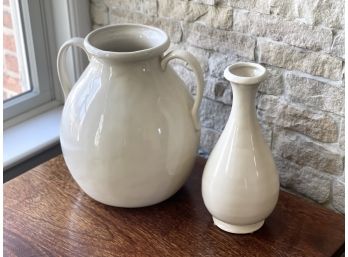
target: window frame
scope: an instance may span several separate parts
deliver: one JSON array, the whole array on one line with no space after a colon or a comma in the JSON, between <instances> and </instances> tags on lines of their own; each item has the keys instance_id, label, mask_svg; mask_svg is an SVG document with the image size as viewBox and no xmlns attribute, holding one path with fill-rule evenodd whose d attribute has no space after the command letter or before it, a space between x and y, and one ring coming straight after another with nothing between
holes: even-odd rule
<instances>
[{"instance_id":1,"label":"window frame","mask_svg":"<svg viewBox=\"0 0 348 257\"><path fill-rule=\"evenodd\" d=\"M63 104L63 97L60 87L56 67L56 59L59 48L65 41L74 36L85 36L91 29L91 25L89 13L89 0L19 0L12 3L16 3L17 13L21 15L21 25L23 29L26 57L27 63L32 90L13 98L3 102L3 113L4 129L8 128L42 113ZM87 64L87 60L80 51L72 51L68 57L67 66L71 73L71 77L75 82Z\"/></svg>"}]
</instances>

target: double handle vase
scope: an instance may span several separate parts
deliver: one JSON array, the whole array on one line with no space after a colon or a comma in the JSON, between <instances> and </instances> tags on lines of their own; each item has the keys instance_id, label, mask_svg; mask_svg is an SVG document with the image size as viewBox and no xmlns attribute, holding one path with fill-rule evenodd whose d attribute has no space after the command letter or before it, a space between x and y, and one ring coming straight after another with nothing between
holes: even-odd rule
<instances>
[{"instance_id":1,"label":"double handle vase","mask_svg":"<svg viewBox=\"0 0 348 257\"><path fill-rule=\"evenodd\" d=\"M122 24L103 27L92 32L84 38L74 38L66 42L61 48L58 54L58 72L65 99L60 131L60 138L64 159L73 177L80 187L92 198L107 205L122 207L141 207L156 204L168 198L178 191L190 174L195 160L200 136L200 123L197 113L202 99L203 89L203 73L197 60L188 52L181 50L167 51L170 44L169 38L162 30L149 26L133 24ZM66 67L67 51L70 46L80 47L89 57L89 64L75 84L70 83ZM181 59L188 63L196 76L197 88L195 98L191 96L186 86L174 70L168 65L169 61L176 58Z\"/></svg>"}]
</instances>

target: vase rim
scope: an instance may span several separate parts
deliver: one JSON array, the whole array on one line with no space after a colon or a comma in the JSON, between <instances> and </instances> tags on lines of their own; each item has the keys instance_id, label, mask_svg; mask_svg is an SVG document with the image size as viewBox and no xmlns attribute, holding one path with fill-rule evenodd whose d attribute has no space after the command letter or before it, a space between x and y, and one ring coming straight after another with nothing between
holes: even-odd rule
<instances>
[{"instance_id":1,"label":"vase rim","mask_svg":"<svg viewBox=\"0 0 348 257\"><path fill-rule=\"evenodd\" d=\"M109 59L115 59L125 61L125 60L148 59L152 57L159 56L169 48L170 42L168 35L161 29L151 26L139 24L131 24L126 23L122 24L110 25L99 28L91 32L85 37L84 46L89 54L98 58Z\"/></svg>"},{"instance_id":2,"label":"vase rim","mask_svg":"<svg viewBox=\"0 0 348 257\"><path fill-rule=\"evenodd\" d=\"M249 85L253 85L258 84L266 79L267 73L267 72L266 68L261 65L256 63L246 62L238 62L227 67L224 72L224 77L232 83L236 84Z\"/></svg>"}]
</instances>

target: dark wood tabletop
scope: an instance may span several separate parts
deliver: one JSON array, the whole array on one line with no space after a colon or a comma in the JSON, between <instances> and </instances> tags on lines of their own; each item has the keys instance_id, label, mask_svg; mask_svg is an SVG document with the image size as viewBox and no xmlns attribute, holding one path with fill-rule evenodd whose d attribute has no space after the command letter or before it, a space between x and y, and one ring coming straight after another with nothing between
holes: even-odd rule
<instances>
[{"instance_id":1,"label":"dark wood tabletop","mask_svg":"<svg viewBox=\"0 0 348 257\"><path fill-rule=\"evenodd\" d=\"M201 177L205 159L198 158L191 176L183 188L176 194L165 202L151 207L132 209L119 208L107 206L94 201L81 191L70 175L61 155L4 184L4 256L71 256L75 257L108 256L257 256L295 257L299 256L314 257L339 255L344 246L344 216L286 192L281 192L277 207L260 230L248 235L235 235L227 233L214 226L210 215L204 206L201 194Z\"/></svg>"}]
</instances>

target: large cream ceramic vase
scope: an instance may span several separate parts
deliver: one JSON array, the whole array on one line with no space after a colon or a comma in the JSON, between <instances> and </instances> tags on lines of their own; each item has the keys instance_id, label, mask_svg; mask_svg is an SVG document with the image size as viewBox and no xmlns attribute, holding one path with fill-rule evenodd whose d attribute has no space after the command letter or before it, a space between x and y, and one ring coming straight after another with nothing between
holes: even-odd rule
<instances>
[{"instance_id":1,"label":"large cream ceramic vase","mask_svg":"<svg viewBox=\"0 0 348 257\"><path fill-rule=\"evenodd\" d=\"M205 205L212 215L215 225L228 232L240 234L250 233L260 228L263 224L265 219L273 210L277 202L279 191L279 177L269 148L263 138L256 116L255 99L259 83L266 78L266 69L259 64L249 63L237 63L225 68L224 77L231 82L233 93L233 104L231 114L224 130L215 147L210 155L203 174L202 185L202 192Z\"/></svg>"},{"instance_id":2,"label":"large cream ceramic vase","mask_svg":"<svg viewBox=\"0 0 348 257\"><path fill-rule=\"evenodd\" d=\"M122 24L103 27L92 32L84 38L74 38L66 42L61 48L58 55L58 73L62 88L66 99L61 121L60 138L64 159L73 177L80 187L92 198L105 204L121 207L141 207L156 204L168 198L178 191L188 177L194 163L200 135L200 126L197 114L202 98L203 86L203 75L200 65L192 55L182 50L174 50L164 54L170 43L167 34L154 27L132 24ZM70 83L65 65L67 49L72 45L83 49L88 54L89 64L73 87ZM190 65L197 78L197 93L194 100L180 78L167 63L174 58L182 59Z\"/></svg>"}]
</instances>

